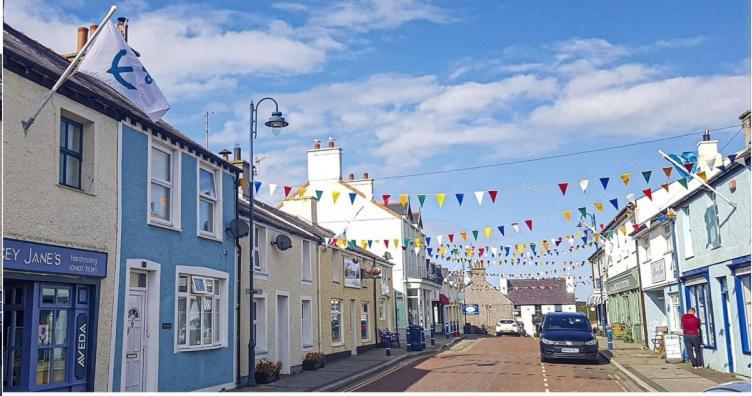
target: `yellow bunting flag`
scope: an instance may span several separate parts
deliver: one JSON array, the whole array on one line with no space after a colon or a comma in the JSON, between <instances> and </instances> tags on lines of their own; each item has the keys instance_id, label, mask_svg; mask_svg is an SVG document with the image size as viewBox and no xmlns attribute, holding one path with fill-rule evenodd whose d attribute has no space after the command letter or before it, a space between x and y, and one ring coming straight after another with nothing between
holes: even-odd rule
<instances>
[{"instance_id":1,"label":"yellow bunting flag","mask_svg":"<svg viewBox=\"0 0 752 396\"><path fill-rule=\"evenodd\" d=\"M401 194L400 197L400 202L401 206L405 207L408 203L408 194Z\"/></svg>"},{"instance_id":2,"label":"yellow bunting flag","mask_svg":"<svg viewBox=\"0 0 752 396\"><path fill-rule=\"evenodd\" d=\"M628 186L629 183L631 178L631 174L627 173L623 174L620 177L625 186Z\"/></svg>"},{"instance_id":3,"label":"yellow bunting flag","mask_svg":"<svg viewBox=\"0 0 752 396\"><path fill-rule=\"evenodd\" d=\"M520 254L524 253L526 245L524 244L517 244L516 247L517 252Z\"/></svg>"},{"instance_id":4,"label":"yellow bunting flag","mask_svg":"<svg viewBox=\"0 0 752 396\"><path fill-rule=\"evenodd\" d=\"M542 241L543 248L546 250L549 250L550 245L548 241Z\"/></svg>"},{"instance_id":5,"label":"yellow bunting flag","mask_svg":"<svg viewBox=\"0 0 752 396\"><path fill-rule=\"evenodd\" d=\"M367 241L365 240L361 240L361 248L365 250L367 247Z\"/></svg>"},{"instance_id":6,"label":"yellow bunting flag","mask_svg":"<svg viewBox=\"0 0 752 396\"><path fill-rule=\"evenodd\" d=\"M701 172L697 172L697 176L700 177L701 180L703 180L703 182L707 183L707 175L705 171L699 171Z\"/></svg>"},{"instance_id":7,"label":"yellow bunting flag","mask_svg":"<svg viewBox=\"0 0 752 396\"><path fill-rule=\"evenodd\" d=\"M595 202L594 205L595 209L600 213L604 213L604 207L602 202L598 201L599 202Z\"/></svg>"},{"instance_id":8,"label":"yellow bunting flag","mask_svg":"<svg viewBox=\"0 0 752 396\"><path fill-rule=\"evenodd\" d=\"M338 191L333 191L332 194L332 198L334 203L336 203L340 195L340 192Z\"/></svg>"},{"instance_id":9,"label":"yellow bunting flag","mask_svg":"<svg viewBox=\"0 0 752 396\"><path fill-rule=\"evenodd\" d=\"M467 232L463 232L465 231L461 232L460 233L462 240L466 242L467 240Z\"/></svg>"},{"instance_id":10,"label":"yellow bunting flag","mask_svg":"<svg viewBox=\"0 0 752 396\"><path fill-rule=\"evenodd\" d=\"M420 237L416 237L415 240L415 244L417 247L421 247L421 239Z\"/></svg>"},{"instance_id":11,"label":"yellow bunting flag","mask_svg":"<svg viewBox=\"0 0 752 396\"><path fill-rule=\"evenodd\" d=\"M439 207L442 207L444 203L446 195L445 193L438 193L440 194L436 194L436 199Z\"/></svg>"},{"instance_id":12,"label":"yellow bunting flag","mask_svg":"<svg viewBox=\"0 0 752 396\"><path fill-rule=\"evenodd\" d=\"M596 243L600 242L600 237L602 236L598 233L596 233L595 232L594 237Z\"/></svg>"},{"instance_id":13,"label":"yellow bunting flag","mask_svg":"<svg viewBox=\"0 0 752 396\"><path fill-rule=\"evenodd\" d=\"M301 197L305 197L305 194L307 190L305 187L301 187L299 190L299 196Z\"/></svg>"},{"instance_id":14,"label":"yellow bunting flag","mask_svg":"<svg viewBox=\"0 0 752 396\"><path fill-rule=\"evenodd\" d=\"M492 231L492 229L491 227L487 227L484 229L484 233L486 237L486 239L490 239Z\"/></svg>"},{"instance_id":15,"label":"yellow bunting flag","mask_svg":"<svg viewBox=\"0 0 752 396\"><path fill-rule=\"evenodd\" d=\"M393 242L395 248L398 248L399 246L399 239L394 239Z\"/></svg>"},{"instance_id":16,"label":"yellow bunting flag","mask_svg":"<svg viewBox=\"0 0 752 396\"><path fill-rule=\"evenodd\" d=\"M621 226L619 229L619 230L623 235L627 235L625 234L627 233L626 226Z\"/></svg>"},{"instance_id":17,"label":"yellow bunting flag","mask_svg":"<svg viewBox=\"0 0 752 396\"><path fill-rule=\"evenodd\" d=\"M570 210L566 210L561 213L566 221L570 221L571 219L571 212Z\"/></svg>"}]
</instances>

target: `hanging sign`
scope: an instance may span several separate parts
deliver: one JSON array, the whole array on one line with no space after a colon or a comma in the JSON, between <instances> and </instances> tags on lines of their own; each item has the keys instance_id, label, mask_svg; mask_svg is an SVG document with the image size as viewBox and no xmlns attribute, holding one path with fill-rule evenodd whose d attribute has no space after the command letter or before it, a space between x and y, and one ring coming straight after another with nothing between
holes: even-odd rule
<instances>
[{"instance_id":1,"label":"hanging sign","mask_svg":"<svg viewBox=\"0 0 752 396\"><path fill-rule=\"evenodd\" d=\"M361 269L359 264L357 260L348 258L344 260L344 287L361 288Z\"/></svg>"},{"instance_id":2,"label":"hanging sign","mask_svg":"<svg viewBox=\"0 0 752 396\"><path fill-rule=\"evenodd\" d=\"M479 309L479 305L477 304L463 304L462 307L462 313L465 315L478 315L480 314Z\"/></svg>"}]
</instances>

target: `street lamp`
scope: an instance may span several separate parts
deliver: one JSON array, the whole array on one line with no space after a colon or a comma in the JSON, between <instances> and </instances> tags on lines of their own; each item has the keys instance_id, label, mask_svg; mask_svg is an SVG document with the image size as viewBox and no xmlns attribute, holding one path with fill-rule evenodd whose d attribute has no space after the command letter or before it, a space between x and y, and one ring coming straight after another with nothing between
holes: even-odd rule
<instances>
[{"instance_id":1,"label":"street lamp","mask_svg":"<svg viewBox=\"0 0 752 396\"><path fill-rule=\"evenodd\" d=\"M250 167L249 188L249 252L249 280L250 296L249 307L250 319L249 353L249 357L248 361L249 369L249 376L247 382L248 386L255 386L255 337L253 333L254 303L253 305L254 287L253 285L254 275L253 246L255 238L254 215L254 196L255 182L254 145L254 141L257 136L258 116L258 106L267 99L275 104L275 110L264 124L268 127L272 128L273 135L278 136L281 131L281 129L289 125L279 110L278 104L275 99L268 97L264 97L255 104L252 100L249 105L250 111L249 134Z\"/></svg>"}]
</instances>

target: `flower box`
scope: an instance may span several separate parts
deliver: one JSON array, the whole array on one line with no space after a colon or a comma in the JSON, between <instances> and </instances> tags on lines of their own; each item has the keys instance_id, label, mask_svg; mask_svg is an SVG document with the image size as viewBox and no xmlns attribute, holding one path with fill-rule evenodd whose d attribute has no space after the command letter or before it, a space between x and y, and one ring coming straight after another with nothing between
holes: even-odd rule
<instances>
[{"instance_id":1,"label":"flower box","mask_svg":"<svg viewBox=\"0 0 752 396\"><path fill-rule=\"evenodd\" d=\"M255 380L257 384L266 384L274 382L278 380L279 378L279 373L262 373L256 372L255 375Z\"/></svg>"}]
</instances>

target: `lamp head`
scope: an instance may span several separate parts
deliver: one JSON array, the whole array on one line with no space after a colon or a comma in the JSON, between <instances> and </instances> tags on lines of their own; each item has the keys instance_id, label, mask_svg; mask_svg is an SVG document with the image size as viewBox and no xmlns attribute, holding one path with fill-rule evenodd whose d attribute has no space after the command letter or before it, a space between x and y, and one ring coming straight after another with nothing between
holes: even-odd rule
<instances>
[{"instance_id":1,"label":"lamp head","mask_svg":"<svg viewBox=\"0 0 752 396\"><path fill-rule=\"evenodd\" d=\"M282 113L278 111L274 111L271 116L265 123L266 126L272 128L272 133L276 136L281 132L281 128L287 127L289 124L282 115Z\"/></svg>"}]
</instances>

